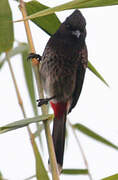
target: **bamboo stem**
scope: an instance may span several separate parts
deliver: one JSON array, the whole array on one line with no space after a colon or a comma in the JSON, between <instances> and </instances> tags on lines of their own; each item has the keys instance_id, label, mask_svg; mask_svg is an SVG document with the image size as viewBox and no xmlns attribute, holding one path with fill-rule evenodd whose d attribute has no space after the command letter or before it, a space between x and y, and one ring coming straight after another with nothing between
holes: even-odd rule
<instances>
[{"instance_id":1,"label":"bamboo stem","mask_svg":"<svg viewBox=\"0 0 118 180\"><path fill-rule=\"evenodd\" d=\"M15 88L17 96L18 102L21 108L21 110L23 114L24 118L26 118L26 114L24 108L23 102L20 94L16 80L12 67L10 60L10 59L7 52L6 51L6 56L8 64L11 74Z\"/></svg>"},{"instance_id":2,"label":"bamboo stem","mask_svg":"<svg viewBox=\"0 0 118 180\"><path fill-rule=\"evenodd\" d=\"M10 59L7 52L6 51L6 56L8 64L11 74L15 88L17 96L18 101L22 112L23 113L23 117L26 118L26 115L23 103L20 93L20 91L19 91L15 76L14 72L13 71L12 65L11 64ZM28 125L27 127L28 133L31 134L31 131Z\"/></svg>"},{"instance_id":3,"label":"bamboo stem","mask_svg":"<svg viewBox=\"0 0 118 180\"><path fill-rule=\"evenodd\" d=\"M89 170L89 167L86 156L85 155L84 151L80 142L79 138L78 138L74 128L73 127L73 126L70 121L68 121L71 128L74 136L80 149L80 151L82 155L85 166L88 170L88 175L90 180L92 180L92 176Z\"/></svg>"},{"instance_id":4,"label":"bamboo stem","mask_svg":"<svg viewBox=\"0 0 118 180\"><path fill-rule=\"evenodd\" d=\"M59 174L58 170L57 165L55 154L52 138L50 130L49 123L48 121L45 121L44 124L45 131L47 142L49 154L51 167L52 175L53 180L59 180ZM39 73L39 65L34 63L36 65L34 66L33 67L34 71L37 85L39 97L42 98L44 98L43 89L42 87L40 78ZM35 53L35 50L33 42L31 33L28 21L26 21L28 20L24 21L25 29L26 29L27 37L29 43L30 49L31 52ZM23 18L25 18L27 15L24 2L23 0L20 0L20 9L22 13ZM42 109L42 114L47 114L47 108L44 104L44 106L42 106L41 111Z\"/></svg>"}]
</instances>

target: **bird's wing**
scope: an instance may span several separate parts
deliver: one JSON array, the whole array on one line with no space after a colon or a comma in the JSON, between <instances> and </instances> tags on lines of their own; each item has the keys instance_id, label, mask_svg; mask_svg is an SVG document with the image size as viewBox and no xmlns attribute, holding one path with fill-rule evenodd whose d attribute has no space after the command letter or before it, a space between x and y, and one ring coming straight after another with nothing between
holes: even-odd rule
<instances>
[{"instance_id":1,"label":"bird's wing","mask_svg":"<svg viewBox=\"0 0 118 180\"><path fill-rule=\"evenodd\" d=\"M75 106L76 105L78 100L81 93L82 88L85 74L86 69L88 60L88 56L86 44L85 46L81 51L80 53L79 51L79 58L80 58L77 72L76 77L76 84L74 92L72 96L72 101L69 111L70 113L71 111Z\"/></svg>"}]
</instances>

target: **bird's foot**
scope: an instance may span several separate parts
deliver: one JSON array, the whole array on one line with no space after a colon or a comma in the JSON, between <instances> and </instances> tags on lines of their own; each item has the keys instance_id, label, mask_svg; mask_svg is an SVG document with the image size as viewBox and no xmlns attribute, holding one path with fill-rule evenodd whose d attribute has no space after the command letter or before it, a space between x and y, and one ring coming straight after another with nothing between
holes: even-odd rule
<instances>
[{"instance_id":1,"label":"bird's foot","mask_svg":"<svg viewBox=\"0 0 118 180\"><path fill-rule=\"evenodd\" d=\"M41 56L39 54L31 53L30 53L27 58L27 60L33 59L33 58L37 59L38 62L42 61L41 60Z\"/></svg>"},{"instance_id":2,"label":"bird's foot","mask_svg":"<svg viewBox=\"0 0 118 180\"><path fill-rule=\"evenodd\" d=\"M47 105L49 101L55 98L55 96L52 97L43 99L39 99L37 100L38 104L38 108L39 107L45 104L46 105Z\"/></svg>"},{"instance_id":3,"label":"bird's foot","mask_svg":"<svg viewBox=\"0 0 118 180\"><path fill-rule=\"evenodd\" d=\"M49 100L47 98L45 99L39 99L37 100L38 104L38 108L39 107L45 104L46 105L47 105Z\"/></svg>"}]
</instances>

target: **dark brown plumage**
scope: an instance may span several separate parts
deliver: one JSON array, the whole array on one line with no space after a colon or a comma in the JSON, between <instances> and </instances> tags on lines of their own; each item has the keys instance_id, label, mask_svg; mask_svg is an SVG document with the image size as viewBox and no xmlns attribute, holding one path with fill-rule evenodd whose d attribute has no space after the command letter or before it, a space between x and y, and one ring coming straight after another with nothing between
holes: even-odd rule
<instances>
[{"instance_id":1,"label":"dark brown plumage","mask_svg":"<svg viewBox=\"0 0 118 180\"><path fill-rule=\"evenodd\" d=\"M81 92L83 84L85 72L87 65L87 48L85 43L86 31L86 23L85 19L79 10L75 10L60 26L58 30L49 40L46 46L43 54L41 59L40 74L42 82L43 87L48 98L51 98L46 100L51 100L51 105L54 111L55 116L52 135L53 139L56 156L57 162L61 168L63 164L63 158L65 139L65 130L66 116L75 106L77 102Z\"/></svg>"},{"instance_id":2,"label":"dark brown plumage","mask_svg":"<svg viewBox=\"0 0 118 180\"><path fill-rule=\"evenodd\" d=\"M48 97L56 97L51 99L51 105L54 111L55 116L53 128L53 133L52 133L57 162L62 168L63 162L63 158L65 139L65 130L66 116L75 106L77 102L81 92L84 79L85 72L87 65L87 50L85 42L86 32L86 28L85 30L86 23L85 19L79 10L75 10L60 26L58 30L49 40L46 46L42 57L41 64L40 73L42 81L43 87Z\"/></svg>"}]
</instances>

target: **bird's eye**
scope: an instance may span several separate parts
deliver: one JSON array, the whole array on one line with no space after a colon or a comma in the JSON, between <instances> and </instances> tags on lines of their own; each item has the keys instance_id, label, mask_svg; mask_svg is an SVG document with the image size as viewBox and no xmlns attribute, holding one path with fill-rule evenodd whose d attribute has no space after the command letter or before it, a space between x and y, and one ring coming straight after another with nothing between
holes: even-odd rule
<instances>
[{"instance_id":1,"label":"bird's eye","mask_svg":"<svg viewBox=\"0 0 118 180\"><path fill-rule=\"evenodd\" d=\"M66 24L66 28L70 30L70 31L74 30L73 26L70 24Z\"/></svg>"},{"instance_id":2,"label":"bird's eye","mask_svg":"<svg viewBox=\"0 0 118 180\"><path fill-rule=\"evenodd\" d=\"M84 33L85 29L79 28L81 29L79 29L81 33Z\"/></svg>"}]
</instances>

